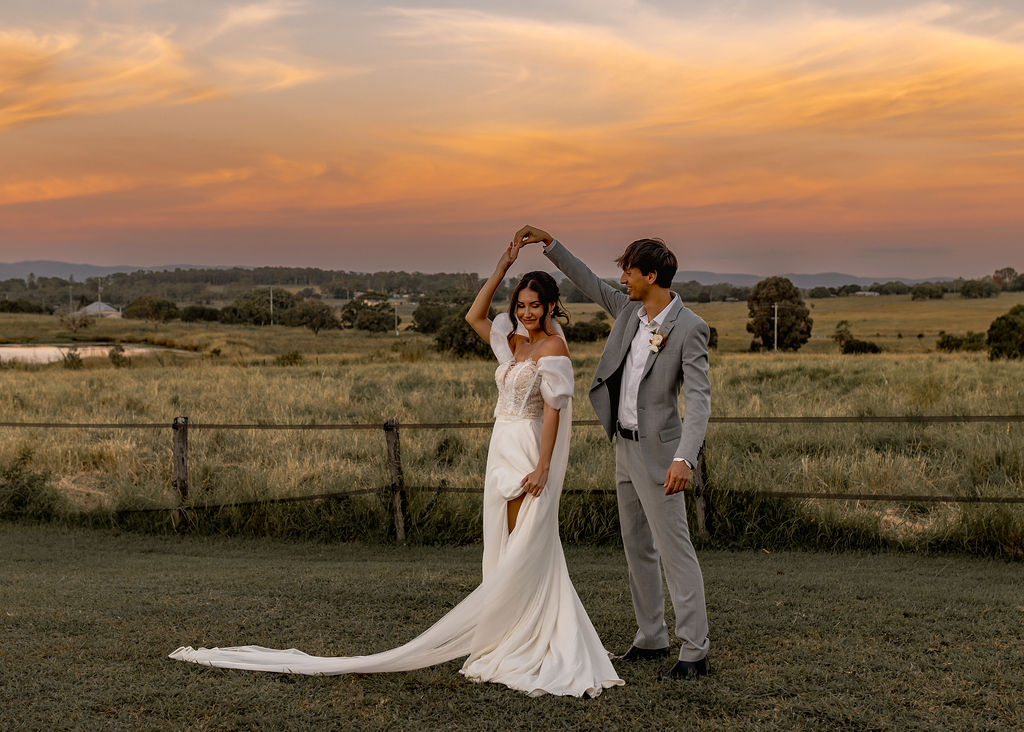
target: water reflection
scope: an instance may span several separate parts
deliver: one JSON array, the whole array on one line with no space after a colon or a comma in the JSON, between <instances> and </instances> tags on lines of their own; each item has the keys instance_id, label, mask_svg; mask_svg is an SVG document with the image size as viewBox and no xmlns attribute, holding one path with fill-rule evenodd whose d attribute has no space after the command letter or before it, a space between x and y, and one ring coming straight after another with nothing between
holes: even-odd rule
<instances>
[{"instance_id":1,"label":"water reflection","mask_svg":"<svg viewBox=\"0 0 1024 732\"><path fill-rule=\"evenodd\" d=\"M43 364L61 361L65 354L74 346L32 345L0 345L0 362L11 362L35 364ZM81 358L107 358L114 345L95 345L83 346L79 345L76 350ZM184 353L184 351L150 346L140 346L124 345L124 356L128 357L145 355L158 352L177 353Z\"/></svg>"}]
</instances>

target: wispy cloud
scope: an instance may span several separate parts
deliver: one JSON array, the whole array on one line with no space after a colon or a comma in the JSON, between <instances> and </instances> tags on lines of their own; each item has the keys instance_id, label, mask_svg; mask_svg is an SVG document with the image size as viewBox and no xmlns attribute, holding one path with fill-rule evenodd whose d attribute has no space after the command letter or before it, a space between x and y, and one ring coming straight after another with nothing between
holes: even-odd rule
<instances>
[{"instance_id":1,"label":"wispy cloud","mask_svg":"<svg viewBox=\"0 0 1024 732\"><path fill-rule=\"evenodd\" d=\"M76 33L40 34L25 30L0 32L0 129L52 118L96 114L155 104L186 104L208 99L219 94L219 89L201 77L186 63L182 49L167 37L156 32L110 28L87 37Z\"/></svg>"},{"instance_id":2,"label":"wispy cloud","mask_svg":"<svg viewBox=\"0 0 1024 732\"><path fill-rule=\"evenodd\" d=\"M219 22L205 39L211 40L235 31L269 25L285 17L301 14L305 9L307 3L288 0L270 0L265 2L231 6L224 11Z\"/></svg>"},{"instance_id":3,"label":"wispy cloud","mask_svg":"<svg viewBox=\"0 0 1024 732\"><path fill-rule=\"evenodd\" d=\"M22 203L33 203L86 196L90 196L132 189L140 185L140 181L132 176L118 175L91 174L76 176L57 176L0 182L0 206L4 206Z\"/></svg>"},{"instance_id":4,"label":"wispy cloud","mask_svg":"<svg viewBox=\"0 0 1024 732\"><path fill-rule=\"evenodd\" d=\"M331 75L346 73L359 73L353 70L332 70L300 65L266 57L229 57L215 60L213 63L224 83L235 91L268 91L286 89Z\"/></svg>"}]
</instances>

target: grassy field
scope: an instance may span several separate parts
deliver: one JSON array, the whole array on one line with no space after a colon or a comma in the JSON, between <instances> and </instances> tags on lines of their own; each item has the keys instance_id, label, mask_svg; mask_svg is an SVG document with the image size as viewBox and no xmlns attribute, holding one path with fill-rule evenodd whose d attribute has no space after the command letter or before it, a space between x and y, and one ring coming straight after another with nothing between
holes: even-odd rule
<instances>
[{"instance_id":1,"label":"grassy field","mask_svg":"<svg viewBox=\"0 0 1024 732\"><path fill-rule=\"evenodd\" d=\"M3 648L0 652L0 728L207 729L269 728L452 729L645 729L710 727L716 729L1010 729L1024 726L1023 578L1017 566L992 560L891 555L706 551L701 555L711 626L712 676L693 684L660 680L669 662L616 664L627 686L609 690L597 699L529 698L499 686L471 684L458 674L459 661L408 673L315 678L201 668L165 658L179 645L256 643L326 655L381 651L413 637L466 595L479 582L479 548L402 548L241 539L143 536L0 523ZM629 644L634 624L621 551L608 547L568 547L567 558L574 583L607 649L621 653Z\"/></svg>"},{"instance_id":2,"label":"grassy field","mask_svg":"<svg viewBox=\"0 0 1024 732\"><path fill-rule=\"evenodd\" d=\"M303 330L106 321L77 335L101 339L146 341L193 351L135 359L131 368L117 369L105 359L90 361L78 372L56 365L0 368L0 411L10 421L168 423L184 414L195 423L381 423L392 416L403 423L489 421L494 399L493 362L454 359L435 353L427 336L406 332L401 336ZM900 547L971 551L1024 558L1024 507L889 502L749 501L741 492L780 490L1006 496L1024 494L1024 456L1019 425L718 425L708 429L710 478L719 492L717 541L724 546ZM889 353L878 356L846 357L831 353L753 354L727 351L711 354L714 416L982 414L1024 414L1024 363L990 361L982 354ZM0 434L0 491L53 495L49 510L63 516L89 515L108 524L118 510L176 505L171 483L170 431L55 431L3 429ZM196 431L190 433L191 504L247 501L377 487L388 483L383 432ZM194 531L379 540L389 537L389 509L379 496L348 501L192 513ZM479 488L487 444L486 430L405 431L401 442L408 485ZM425 492L411 495L411 537L418 542L468 542L479 537L479 497ZM597 427L577 427L566 487L582 490L612 489L613 450ZM617 541L614 500L596 494L563 500L562 530L569 541ZM54 317L2 316L0 332L9 339L68 339ZM575 419L594 418L586 393L602 344L573 344L577 380ZM860 308L862 321L883 298L845 298L821 302ZM951 330L984 329L979 309L970 323L962 312ZM280 366L275 357L293 350L304 354L301 366ZM947 301L933 302L932 331L939 327ZM152 528L169 529L167 515L138 521ZM991 301L963 301L962 311L995 306ZM999 311L1011 304L1006 295L997 301ZM930 304L905 301L907 310ZM836 311L854 321L854 311Z\"/></svg>"},{"instance_id":3,"label":"grassy field","mask_svg":"<svg viewBox=\"0 0 1024 732\"><path fill-rule=\"evenodd\" d=\"M953 333L986 332L991 321L1015 305L1024 303L1024 292L1003 292L999 297L987 299L966 299L951 294L940 300L913 301L910 295L866 297L848 297L806 300L813 322L812 339L801 349L801 353L824 354L837 352L837 347L830 339L839 320L849 320L852 333L859 338L877 342L888 353L923 353L934 350L939 330ZM720 353L749 351L751 336L745 329L749 318L746 302L687 303L686 305L718 330ZM569 304L572 315L587 319L599 308L592 304Z\"/></svg>"}]
</instances>

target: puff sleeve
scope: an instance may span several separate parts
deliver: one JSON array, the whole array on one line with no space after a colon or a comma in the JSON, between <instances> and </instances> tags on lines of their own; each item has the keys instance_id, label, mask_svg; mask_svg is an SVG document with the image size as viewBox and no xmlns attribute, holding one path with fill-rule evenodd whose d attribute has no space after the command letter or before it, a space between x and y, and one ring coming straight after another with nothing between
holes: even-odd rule
<instances>
[{"instance_id":1,"label":"puff sleeve","mask_svg":"<svg viewBox=\"0 0 1024 732\"><path fill-rule=\"evenodd\" d=\"M549 406L562 411L568 404L573 395L574 387L574 379L571 358L564 356L546 356L539 359L538 364L538 369L541 379L541 393L544 400Z\"/></svg>"},{"instance_id":2,"label":"puff sleeve","mask_svg":"<svg viewBox=\"0 0 1024 732\"><path fill-rule=\"evenodd\" d=\"M499 363L503 363L514 358L514 355L508 343L508 336L512 333L513 329L510 317L507 313L502 313L497 315L492 323L489 338L490 345Z\"/></svg>"}]
</instances>

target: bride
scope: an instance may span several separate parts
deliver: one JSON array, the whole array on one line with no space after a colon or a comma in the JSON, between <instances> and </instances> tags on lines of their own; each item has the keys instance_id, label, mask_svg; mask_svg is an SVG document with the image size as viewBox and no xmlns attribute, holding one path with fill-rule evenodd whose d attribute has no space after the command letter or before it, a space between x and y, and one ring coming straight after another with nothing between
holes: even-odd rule
<instances>
[{"instance_id":1,"label":"bride","mask_svg":"<svg viewBox=\"0 0 1024 732\"><path fill-rule=\"evenodd\" d=\"M466 314L466 321L490 344L499 363L495 375L498 391L494 426L487 461L483 505L483 579L479 587L422 634L401 647L368 656L315 657L294 649L277 650L254 646L206 649L178 648L169 657L210 666L288 673L326 675L413 670L468 655L460 672L472 681L500 683L533 696L547 694L596 697L605 688L622 684L570 580L558 533L558 506L567 463L574 380L566 343L554 316L561 314L555 280L545 272L528 272L515 287L509 312L488 320L492 297L518 255L521 244L511 243Z\"/></svg>"}]
</instances>

